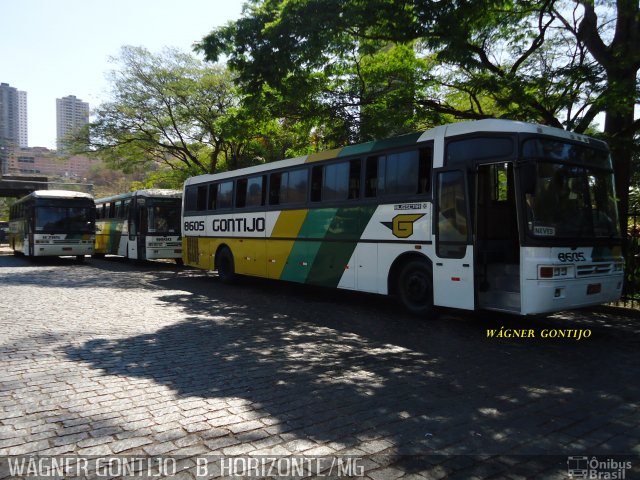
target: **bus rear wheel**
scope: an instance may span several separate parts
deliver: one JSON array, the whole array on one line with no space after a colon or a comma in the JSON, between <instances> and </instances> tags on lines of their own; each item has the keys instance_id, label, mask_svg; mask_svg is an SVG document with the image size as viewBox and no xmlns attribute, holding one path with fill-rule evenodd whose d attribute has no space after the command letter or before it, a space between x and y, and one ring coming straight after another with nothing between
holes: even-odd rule
<instances>
[{"instance_id":1,"label":"bus rear wheel","mask_svg":"<svg viewBox=\"0 0 640 480\"><path fill-rule=\"evenodd\" d=\"M400 302L405 309L414 315L425 316L433 312L433 278L431 270L426 262L417 259L413 259L404 264L400 270L397 278L397 293Z\"/></svg>"},{"instance_id":2,"label":"bus rear wheel","mask_svg":"<svg viewBox=\"0 0 640 480\"><path fill-rule=\"evenodd\" d=\"M228 247L222 247L216 256L215 262L218 276L223 283L232 283L235 279L235 269L233 256L231 252Z\"/></svg>"}]
</instances>

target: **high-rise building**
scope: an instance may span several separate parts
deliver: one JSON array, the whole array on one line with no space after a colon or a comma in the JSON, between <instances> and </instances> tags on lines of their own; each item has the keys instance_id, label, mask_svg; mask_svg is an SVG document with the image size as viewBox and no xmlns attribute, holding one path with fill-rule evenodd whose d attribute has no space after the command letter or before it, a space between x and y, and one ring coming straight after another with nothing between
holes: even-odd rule
<instances>
[{"instance_id":1,"label":"high-rise building","mask_svg":"<svg viewBox=\"0 0 640 480\"><path fill-rule=\"evenodd\" d=\"M58 150L65 151L65 143L71 135L88 123L89 119L89 104L77 98L73 94L56 100L57 124L57 142Z\"/></svg>"},{"instance_id":2,"label":"high-rise building","mask_svg":"<svg viewBox=\"0 0 640 480\"><path fill-rule=\"evenodd\" d=\"M16 147L27 147L27 96L26 92L20 91L6 83L0 83L0 174L6 174L8 168L7 161L7 156L9 149Z\"/></svg>"},{"instance_id":3,"label":"high-rise building","mask_svg":"<svg viewBox=\"0 0 640 480\"><path fill-rule=\"evenodd\" d=\"M6 143L15 146L24 147L28 147L27 118L27 92L20 91L6 83L0 83L0 139Z\"/></svg>"},{"instance_id":4,"label":"high-rise building","mask_svg":"<svg viewBox=\"0 0 640 480\"><path fill-rule=\"evenodd\" d=\"M18 141L19 147L24 148L28 148L28 134L27 111L27 92L23 91L18 91Z\"/></svg>"}]
</instances>

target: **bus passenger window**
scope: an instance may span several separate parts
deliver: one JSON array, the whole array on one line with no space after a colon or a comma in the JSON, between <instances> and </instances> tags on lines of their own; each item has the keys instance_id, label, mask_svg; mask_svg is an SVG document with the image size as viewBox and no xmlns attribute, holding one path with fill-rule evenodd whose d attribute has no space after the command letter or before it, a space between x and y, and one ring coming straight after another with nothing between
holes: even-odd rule
<instances>
[{"instance_id":1,"label":"bus passenger window","mask_svg":"<svg viewBox=\"0 0 640 480\"><path fill-rule=\"evenodd\" d=\"M272 174L270 178L269 205L287 204L304 203L307 201L308 183L308 170L305 168L292 171Z\"/></svg>"},{"instance_id":2,"label":"bus passenger window","mask_svg":"<svg viewBox=\"0 0 640 480\"><path fill-rule=\"evenodd\" d=\"M206 185L204 186L198 186L197 189L197 197L196 210L198 211L202 211L206 210L207 202L207 187Z\"/></svg>"},{"instance_id":3,"label":"bus passenger window","mask_svg":"<svg viewBox=\"0 0 640 480\"><path fill-rule=\"evenodd\" d=\"M312 168L311 179L311 189L310 198L312 202L317 202L322 200L322 189L323 167L321 166L315 166Z\"/></svg>"},{"instance_id":4,"label":"bus passenger window","mask_svg":"<svg viewBox=\"0 0 640 480\"><path fill-rule=\"evenodd\" d=\"M255 177L252 177L247 180L246 197L246 207L258 207L264 205L266 180L266 176L263 175Z\"/></svg>"},{"instance_id":5,"label":"bus passenger window","mask_svg":"<svg viewBox=\"0 0 640 480\"><path fill-rule=\"evenodd\" d=\"M238 179L236 182L236 197L235 204L236 208L244 208L246 205L247 183L247 179Z\"/></svg>"},{"instance_id":6,"label":"bus passenger window","mask_svg":"<svg viewBox=\"0 0 640 480\"><path fill-rule=\"evenodd\" d=\"M331 164L324 167L322 190L322 201L340 201L350 199L357 199L360 195L360 160L354 160L335 164Z\"/></svg>"},{"instance_id":7,"label":"bus passenger window","mask_svg":"<svg viewBox=\"0 0 640 480\"><path fill-rule=\"evenodd\" d=\"M210 184L207 186L208 190L208 199L207 210L214 210L216 209L217 191L217 184Z\"/></svg>"},{"instance_id":8,"label":"bus passenger window","mask_svg":"<svg viewBox=\"0 0 640 480\"><path fill-rule=\"evenodd\" d=\"M431 189L431 176L432 154L432 148L423 148L419 150L419 159L418 176L419 180L417 193L419 194L428 193Z\"/></svg>"},{"instance_id":9,"label":"bus passenger window","mask_svg":"<svg viewBox=\"0 0 640 480\"><path fill-rule=\"evenodd\" d=\"M185 211L195 211L197 206L197 187L193 186L186 187L185 196Z\"/></svg>"},{"instance_id":10,"label":"bus passenger window","mask_svg":"<svg viewBox=\"0 0 640 480\"><path fill-rule=\"evenodd\" d=\"M384 190L384 195L398 195L402 194L409 195L419 193L418 183L419 177L419 157L417 149L412 151L388 155L386 160L384 169L385 173Z\"/></svg>"},{"instance_id":11,"label":"bus passenger window","mask_svg":"<svg viewBox=\"0 0 640 480\"><path fill-rule=\"evenodd\" d=\"M269 187L269 205L280 205L280 195L283 173L275 173L270 176ZM287 175L286 173L283 175Z\"/></svg>"},{"instance_id":12,"label":"bus passenger window","mask_svg":"<svg viewBox=\"0 0 640 480\"><path fill-rule=\"evenodd\" d=\"M366 159L365 182L365 197L369 198L377 196L378 180L378 157L370 157Z\"/></svg>"},{"instance_id":13,"label":"bus passenger window","mask_svg":"<svg viewBox=\"0 0 640 480\"><path fill-rule=\"evenodd\" d=\"M360 185L361 167L361 163L360 159L356 160L352 160L350 163L349 180L349 188L348 199L358 199L360 196Z\"/></svg>"},{"instance_id":14,"label":"bus passenger window","mask_svg":"<svg viewBox=\"0 0 640 480\"><path fill-rule=\"evenodd\" d=\"M225 209L232 208L233 204L233 181L229 181L218 184L217 198L217 202L216 209Z\"/></svg>"},{"instance_id":15,"label":"bus passenger window","mask_svg":"<svg viewBox=\"0 0 640 480\"><path fill-rule=\"evenodd\" d=\"M305 168L288 172L288 182L286 192L285 203L304 203L307 201L308 181L308 170Z\"/></svg>"},{"instance_id":16,"label":"bus passenger window","mask_svg":"<svg viewBox=\"0 0 640 480\"><path fill-rule=\"evenodd\" d=\"M322 197L324 201L334 201L347 199L349 192L349 162L343 162L343 163L327 165L324 170L324 179L322 193Z\"/></svg>"}]
</instances>

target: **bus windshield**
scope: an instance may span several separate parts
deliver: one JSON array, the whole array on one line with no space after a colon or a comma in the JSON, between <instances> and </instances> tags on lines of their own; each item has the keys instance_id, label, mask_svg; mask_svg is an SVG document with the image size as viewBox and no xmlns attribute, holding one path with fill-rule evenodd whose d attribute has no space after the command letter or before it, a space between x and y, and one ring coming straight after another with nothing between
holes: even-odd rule
<instances>
[{"instance_id":1,"label":"bus windshield","mask_svg":"<svg viewBox=\"0 0 640 480\"><path fill-rule=\"evenodd\" d=\"M35 222L36 232L40 233L67 232L73 232L92 233L94 230L94 208L78 207L46 206L38 206L36 209Z\"/></svg>"},{"instance_id":2,"label":"bus windshield","mask_svg":"<svg viewBox=\"0 0 640 480\"><path fill-rule=\"evenodd\" d=\"M148 232L158 234L175 233L180 231L180 216L181 214L180 199L170 199L170 201L160 201L156 199L153 202L152 206L148 207L149 223Z\"/></svg>"},{"instance_id":3,"label":"bus windshield","mask_svg":"<svg viewBox=\"0 0 640 480\"><path fill-rule=\"evenodd\" d=\"M535 179L523 178L523 182L535 186L525 190L527 213L527 224L529 233L535 237L558 238L610 238L620 236L618 220L610 158L607 152L579 145L571 144L556 140L535 139L525 141L523 145L523 155L525 159L535 160Z\"/></svg>"}]
</instances>

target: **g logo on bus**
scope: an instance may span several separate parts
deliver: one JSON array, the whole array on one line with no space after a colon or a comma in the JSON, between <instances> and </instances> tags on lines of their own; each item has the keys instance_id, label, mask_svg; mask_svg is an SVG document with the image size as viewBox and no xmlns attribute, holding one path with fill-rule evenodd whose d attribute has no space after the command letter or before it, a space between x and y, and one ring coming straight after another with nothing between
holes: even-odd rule
<instances>
[{"instance_id":1,"label":"g logo on bus","mask_svg":"<svg viewBox=\"0 0 640 480\"><path fill-rule=\"evenodd\" d=\"M418 220L424 216L424 214L398 214L393 218L392 222L380 222L392 231L393 235L399 238L407 238L413 235L414 231L413 225Z\"/></svg>"}]
</instances>

